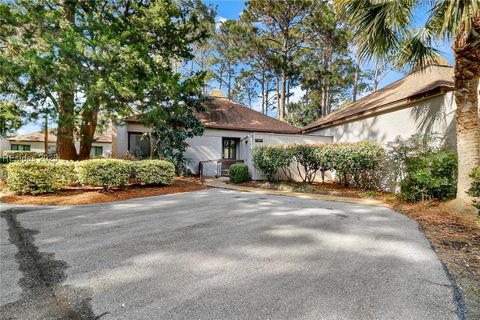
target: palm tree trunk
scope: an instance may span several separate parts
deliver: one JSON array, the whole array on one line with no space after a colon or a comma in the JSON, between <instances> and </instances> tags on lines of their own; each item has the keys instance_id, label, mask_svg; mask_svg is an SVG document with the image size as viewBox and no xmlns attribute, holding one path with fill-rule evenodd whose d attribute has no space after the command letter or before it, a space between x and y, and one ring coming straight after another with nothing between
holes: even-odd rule
<instances>
[{"instance_id":1,"label":"palm tree trunk","mask_svg":"<svg viewBox=\"0 0 480 320\"><path fill-rule=\"evenodd\" d=\"M455 80L456 120L457 149L458 153L458 172L457 199L465 200L469 198L466 192L472 183L469 174L474 168L480 165L480 132L478 107L479 99L478 95L480 72L480 65L478 62L480 58L480 48L473 44L474 37L472 36L466 39L459 36L456 40L454 47L456 64L455 69ZM480 18L478 22L477 30L480 30Z\"/></svg>"}]
</instances>

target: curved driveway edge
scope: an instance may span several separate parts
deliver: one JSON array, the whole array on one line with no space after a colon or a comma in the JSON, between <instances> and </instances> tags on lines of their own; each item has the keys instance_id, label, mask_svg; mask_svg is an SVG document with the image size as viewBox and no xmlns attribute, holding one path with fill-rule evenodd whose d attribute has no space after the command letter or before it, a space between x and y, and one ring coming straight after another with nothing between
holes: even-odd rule
<instances>
[{"instance_id":1,"label":"curved driveway edge","mask_svg":"<svg viewBox=\"0 0 480 320\"><path fill-rule=\"evenodd\" d=\"M256 193L261 194L287 196L295 197L305 199L309 199L326 201L341 202L360 204L366 205L379 206L387 206L384 202L373 199L358 198L350 197L337 196L324 194L318 194L281 190L277 190L263 189L232 184L228 184L218 179L214 178L206 178L203 184L209 187L222 189Z\"/></svg>"},{"instance_id":2,"label":"curved driveway edge","mask_svg":"<svg viewBox=\"0 0 480 320\"><path fill-rule=\"evenodd\" d=\"M57 297L55 305L38 307L38 301L28 300L29 287L21 286L20 298L14 295L0 311L13 319L37 319L63 311L57 301L78 301L78 311L102 319L400 319L459 320L453 287L443 267L416 222L387 208L350 203L324 201L217 189L209 189L195 192L129 200L116 203L70 207L47 208L17 214L14 221L16 230L26 231L36 257L45 257L62 271L50 282ZM19 266L4 265L4 259L16 261L16 253L10 252L2 256L1 276ZM23 285L28 274L22 271L19 283ZM2 295L9 292L2 286Z\"/></svg>"}]
</instances>

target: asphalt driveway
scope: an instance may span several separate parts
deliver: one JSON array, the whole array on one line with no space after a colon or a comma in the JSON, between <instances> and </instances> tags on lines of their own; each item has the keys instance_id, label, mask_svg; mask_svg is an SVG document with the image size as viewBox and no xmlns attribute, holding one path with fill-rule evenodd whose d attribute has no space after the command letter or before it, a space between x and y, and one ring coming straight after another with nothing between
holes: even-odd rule
<instances>
[{"instance_id":1,"label":"asphalt driveway","mask_svg":"<svg viewBox=\"0 0 480 320\"><path fill-rule=\"evenodd\" d=\"M132 200L116 203L74 207L10 210L1 212L1 319L356 319L436 319L459 319L453 286L438 259L415 222L386 208L212 189L188 193Z\"/></svg>"}]
</instances>

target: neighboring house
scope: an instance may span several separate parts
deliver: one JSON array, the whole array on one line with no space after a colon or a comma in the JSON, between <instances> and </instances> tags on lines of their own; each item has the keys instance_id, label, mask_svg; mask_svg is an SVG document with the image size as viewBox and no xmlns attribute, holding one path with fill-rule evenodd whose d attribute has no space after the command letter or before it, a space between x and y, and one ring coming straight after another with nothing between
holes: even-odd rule
<instances>
[{"instance_id":1,"label":"neighboring house","mask_svg":"<svg viewBox=\"0 0 480 320\"><path fill-rule=\"evenodd\" d=\"M40 131L2 139L0 142L0 155L5 151L30 151L42 153L45 153L44 138L44 131ZM96 157L100 156L107 157L111 157L112 135L110 131L102 134L96 134L94 142L92 144L91 157ZM56 129L49 129L48 138L48 153L53 155L56 151L56 142L57 138L56 133ZM80 143L76 140L75 145L77 152L79 151Z\"/></svg>"},{"instance_id":2,"label":"neighboring house","mask_svg":"<svg viewBox=\"0 0 480 320\"><path fill-rule=\"evenodd\" d=\"M257 146L267 145L309 143L313 144L328 143L332 142L332 137L327 137L307 135L302 135L300 129L278 120L226 99L219 90L214 90L210 95L212 99L205 104L205 111L197 115L205 126L205 130L202 136L196 136L186 141L189 145L185 154L190 161L188 166L192 173L199 174L201 166L203 175L210 176L225 174L232 163L243 162L249 166L249 171L253 179L263 179L262 173L254 169L251 157L253 148ZM141 137L149 130L137 121L134 116L125 120L123 124L113 126L113 155L117 157L124 157L128 154L139 156L148 156L151 151L150 143Z\"/></svg>"},{"instance_id":3,"label":"neighboring house","mask_svg":"<svg viewBox=\"0 0 480 320\"><path fill-rule=\"evenodd\" d=\"M445 138L446 146L452 150L456 151L455 114L454 83L453 79L454 73L453 67L444 58L438 58L436 62L426 67L413 71L405 77L355 102L344 108L330 114L303 128L301 132L309 134L333 136L335 142L375 141L381 144L386 145L397 137L407 138L417 133L436 133Z\"/></svg>"}]
</instances>

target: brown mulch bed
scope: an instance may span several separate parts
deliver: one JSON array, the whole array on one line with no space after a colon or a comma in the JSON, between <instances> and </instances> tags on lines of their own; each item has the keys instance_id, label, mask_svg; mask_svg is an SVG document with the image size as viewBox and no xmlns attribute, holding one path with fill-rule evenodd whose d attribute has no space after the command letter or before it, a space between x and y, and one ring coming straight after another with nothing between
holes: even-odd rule
<instances>
[{"instance_id":1,"label":"brown mulch bed","mask_svg":"<svg viewBox=\"0 0 480 320\"><path fill-rule=\"evenodd\" d=\"M398 200L396 196L390 193L364 190L358 190L333 183L314 183L310 185L292 182L278 183L271 183L259 181L249 181L241 185L266 189L285 190L350 197L365 198L370 198L383 201L389 207L417 221L425 234L430 241L438 256L453 277L463 293L468 319L480 319L480 226L476 223L475 215L461 214L469 209L452 205L453 203L433 201L418 203L408 203Z\"/></svg>"},{"instance_id":2,"label":"brown mulch bed","mask_svg":"<svg viewBox=\"0 0 480 320\"><path fill-rule=\"evenodd\" d=\"M13 204L32 205L78 205L98 203L117 201L143 197L162 195L183 192L187 192L205 189L208 188L201 184L200 180L196 178L186 178L178 177L172 185L166 186L147 186L131 185L121 189L112 189L108 191L103 191L99 188L66 188L55 193L34 195L16 195L8 193L1 197L0 201Z\"/></svg>"}]
</instances>

